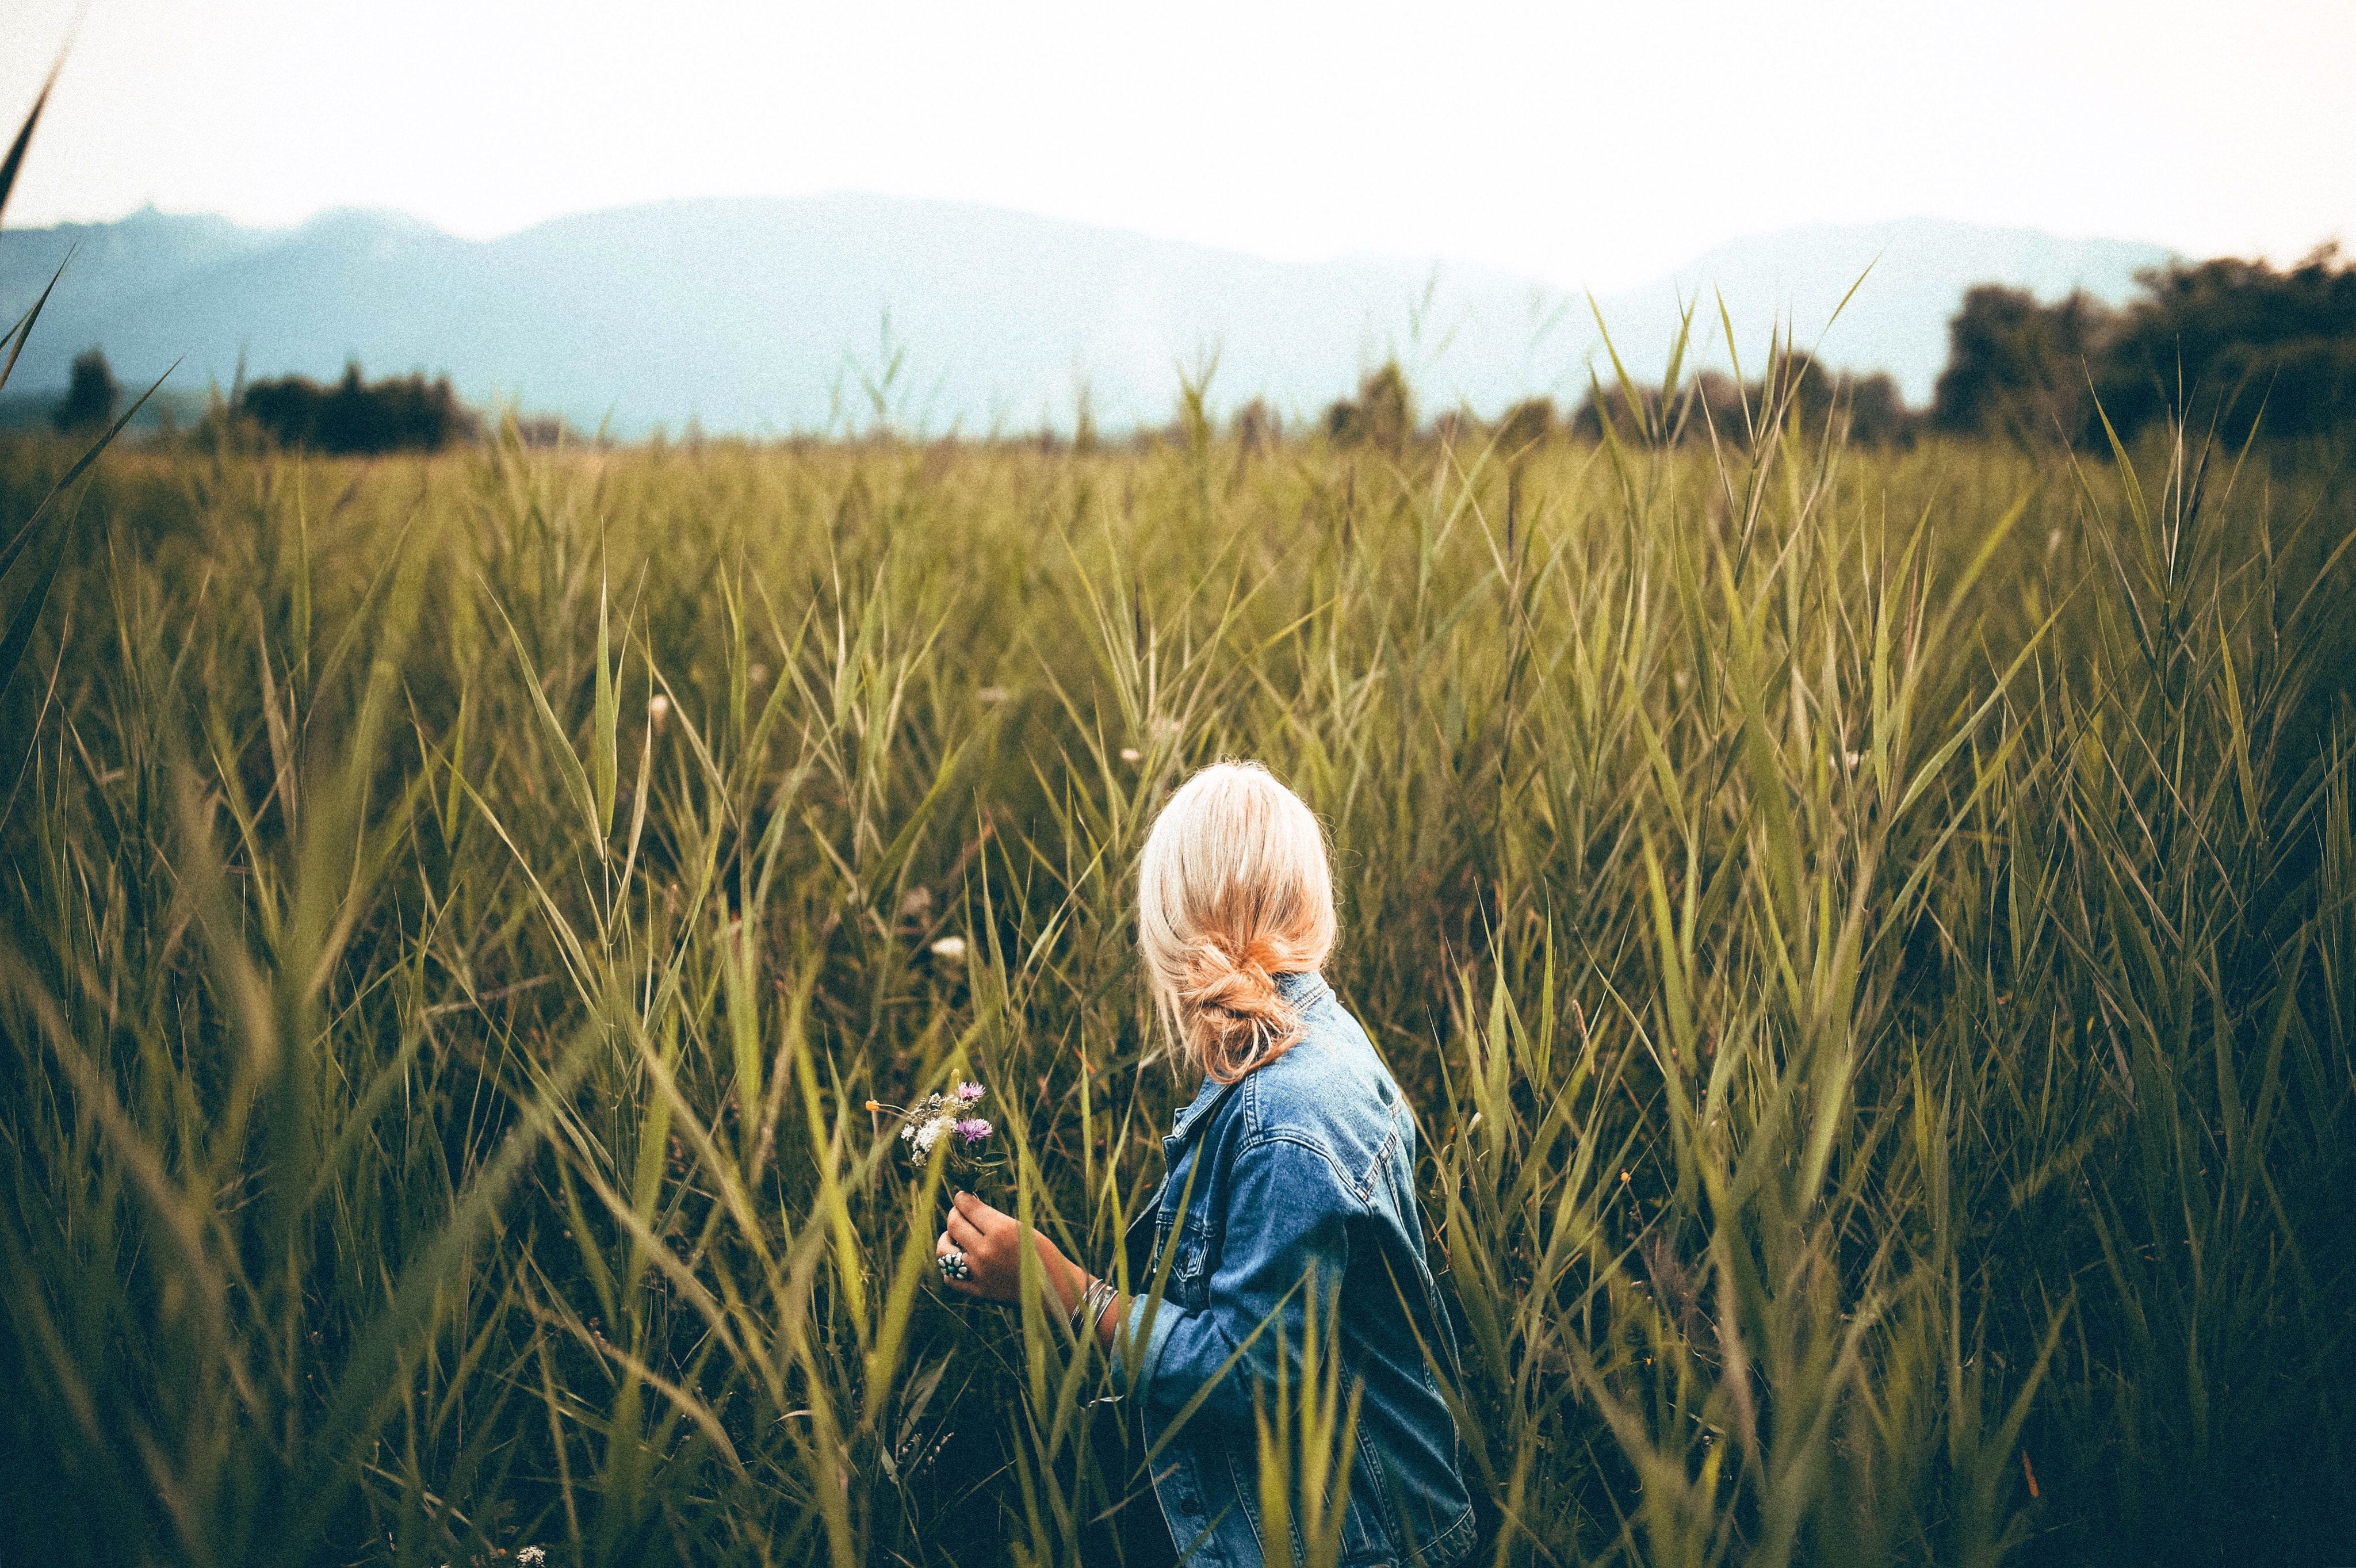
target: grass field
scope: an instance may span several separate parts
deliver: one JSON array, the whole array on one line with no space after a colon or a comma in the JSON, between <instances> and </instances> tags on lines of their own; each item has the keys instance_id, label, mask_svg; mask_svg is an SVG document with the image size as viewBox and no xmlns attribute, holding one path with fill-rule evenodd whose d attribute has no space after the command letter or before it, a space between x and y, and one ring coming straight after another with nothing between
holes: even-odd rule
<instances>
[{"instance_id":1,"label":"grass field","mask_svg":"<svg viewBox=\"0 0 2356 1568\"><path fill-rule=\"evenodd\" d=\"M1749 445L1557 444L1513 460L1478 448L1238 447L1197 420L1146 449L1096 453L899 444L468 454L363 465L125 447L102 464L5 714L31 758L0 832L12 918L0 960L0 1558L78 1564L560 1562L1071 1563L1132 1477L1111 1464L1104 1375L1041 1315L952 1304L930 1277L942 1190L868 1108L978 1077L1015 1161L995 1196L1099 1268L1153 1179L1180 1083L1151 1036L1131 952L1131 862L1157 801L1194 765L1261 757L1330 823L1344 929L1330 973L1416 1101L1434 1255L1465 1328L1457 1403L1502 1564L2331 1563L2356 1539L2356 730L2348 705L2356 490L2338 456L2153 444L2126 464L1944 446L1869 454L1796 424ZM1334 1432L1333 1390L1287 1390L1265 1462L1312 1466ZM0 456L8 516L22 518L67 454L37 441Z\"/></svg>"}]
</instances>

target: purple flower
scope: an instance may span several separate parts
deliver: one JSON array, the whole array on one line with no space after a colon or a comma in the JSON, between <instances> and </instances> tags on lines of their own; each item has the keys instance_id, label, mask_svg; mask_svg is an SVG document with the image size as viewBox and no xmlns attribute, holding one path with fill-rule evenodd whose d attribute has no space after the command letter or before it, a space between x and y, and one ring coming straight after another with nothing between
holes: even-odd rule
<instances>
[{"instance_id":1,"label":"purple flower","mask_svg":"<svg viewBox=\"0 0 2356 1568\"><path fill-rule=\"evenodd\" d=\"M986 1119L971 1118L957 1122L956 1129L966 1144L972 1144L988 1137L992 1132L991 1124Z\"/></svg>"},{"instance_id":2,"label":"purple flower","mask_svg":"<svg viewBox=\"0 0 2356 1568\"><path fill-rule=\"evenodd\" d=\"M970 1105L980 1101L984 1096L984 1087L977 1082L967 1081L958 1083L955 1090L955 1098L963 1104Z\"/></svg>"}]
</instances>

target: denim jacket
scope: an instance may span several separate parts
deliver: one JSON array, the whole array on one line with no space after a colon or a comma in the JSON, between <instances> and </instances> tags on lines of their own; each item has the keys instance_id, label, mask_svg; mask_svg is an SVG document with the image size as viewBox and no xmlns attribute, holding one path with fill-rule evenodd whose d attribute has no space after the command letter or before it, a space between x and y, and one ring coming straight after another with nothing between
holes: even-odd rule
<instances>
[{"instance_id":1,"label":"denim jacket","mask_svg":"<svg viewBox=\"0 0 2356 1568\"><path fill-rule=\"evenodd\" d=\"M1157 1197L1138 1214L1153 1218L1152 1260L1173 1246L1164 1299L1134 1298L1126 1325L1138 1354L1134 1387L1123 1387L1150 1445L1161 1440L1200 1391L1211 1391L1153 1462L1155 1492L1183 1563L1243 1568L1299 1561L1298 1530L1288 1550L1263 1550L1254 1392L1273 1401L1277 1355L1297 1358L1307 1316L1301 1281L1314 1265L1321 1326L1336 1322L1343 1382L1364 1387L1343 1527L1342 1561L1346 1565L1449 1568L1472 1552L1476 1530L1453 1423L1427 1366L1424 1346L1455 1362L1454 1337L1425 1258L1414 1191L1417 1138L1405 1100L1360 1026L1316 973L1278 976L1279 992L1297 1009L1304 1035L1286 1054L1228 1085L1207 1080L1164 1142L1167 1172ZM1272 1311L1278 1315L1223 1377L1219 1369ZM1132 1276L1143 1294L1152 1275Z\"/></svg>"}]
</instances>

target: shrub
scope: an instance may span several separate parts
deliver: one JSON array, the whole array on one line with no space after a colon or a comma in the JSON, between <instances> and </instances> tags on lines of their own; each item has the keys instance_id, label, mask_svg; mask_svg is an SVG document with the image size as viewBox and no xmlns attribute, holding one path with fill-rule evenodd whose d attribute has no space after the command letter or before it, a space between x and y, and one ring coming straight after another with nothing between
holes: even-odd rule
<instances>
[{"instance_id":1,"label":"shrub","mask_svg":"<svg viewBox=\"0 0 2356 1568\"><path fill-rule=\"evenodd\" d=\"M1499 420L1494 435L1495 446L1500 452L1509 456L1522 452L1547 440L1554 432L1557 424L1556 410L1551 399L1537 396L1513 404Z\"/></svg>"},{"instance_id":2,"label":"shrub","mask_svg":"<svg viewBox=\"0 0 2356 1568\"><path fill-rule=\"evenodd\" d=\"M1362 379L1355 401L1338 401L1328 409L1326 426L1329 436L1339 445L1368 445L1393 455L1401 452L1415 426L1412 394L1402 371L1393 360Z\"/></svg>"}]
</instances>

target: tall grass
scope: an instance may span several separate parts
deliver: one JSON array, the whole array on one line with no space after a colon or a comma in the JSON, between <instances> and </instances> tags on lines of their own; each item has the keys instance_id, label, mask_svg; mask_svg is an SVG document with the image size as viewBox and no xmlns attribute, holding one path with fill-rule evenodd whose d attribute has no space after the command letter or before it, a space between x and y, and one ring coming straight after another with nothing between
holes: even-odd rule
<instances>
[{"instance_id":1,"label":"tall grass","mask_svg":"<svg viewBox=\"0 0 2356 1568\"><path fill-rule=\"evenodd\" d=\"M978 1076L1017 1159L991 1197L1100 1269L1158 1172L1158 1134L1188 1090L1151 1037L1130 954L1130 865L1157 801L1191 768L1226 753L1265 757L1332 826L1345 932L1330 971L1419 1108L1424 1206L1464 1351L1448 1376L1498 1564L2314 1561L2345 1540L2356 1323L2356 862L2348 713L2319 674L2346 648L2351 493L2337 469L2176 443L2085 466L1946 446L1870 455L1764 410L1760 435L1668 449L1631 431L1505 462L1476 448L1242 450L1212 437L1098 456L916 445L473 454L353 465L161 448L107 459L7 709L32 757L4 839L14 917L1 962L2 1539L8 1558L73 1563L482 1562L537 1542L562 1563L1108 1562L1108 1510L1141 1485L1101 1359L1044 1312L952 1303L930 1281L944 1188L865 1107ZM1259 1391L1268 1498L1328 1462L1355 1411L1345 1367ZM59 456L27 446L0 461L8 502L40 492Z\"/></svg>"}]
</instances>

